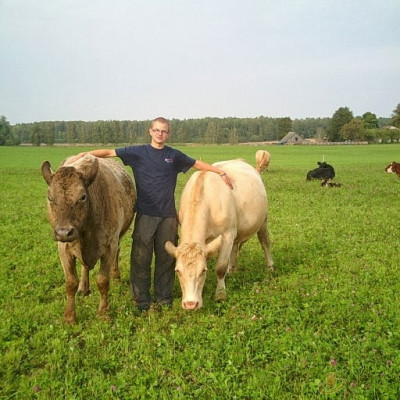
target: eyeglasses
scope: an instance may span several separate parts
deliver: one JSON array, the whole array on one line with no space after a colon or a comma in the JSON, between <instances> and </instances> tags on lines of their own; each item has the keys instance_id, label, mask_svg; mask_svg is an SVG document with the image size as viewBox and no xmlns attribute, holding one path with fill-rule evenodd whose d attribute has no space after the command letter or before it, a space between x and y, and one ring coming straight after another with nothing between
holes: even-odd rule
<instances>
[{"instance_id":1,"label":"eyeglasses","mask_svg":"<svg viewBox=\"0 0 400 400\"><path fill-rule=\"evenodd\" d=\"M152 129L153 133L159 134L159 133L163 134L167 134L170 132L166 130L154 129Z\"/></svg>"}]
</instances>

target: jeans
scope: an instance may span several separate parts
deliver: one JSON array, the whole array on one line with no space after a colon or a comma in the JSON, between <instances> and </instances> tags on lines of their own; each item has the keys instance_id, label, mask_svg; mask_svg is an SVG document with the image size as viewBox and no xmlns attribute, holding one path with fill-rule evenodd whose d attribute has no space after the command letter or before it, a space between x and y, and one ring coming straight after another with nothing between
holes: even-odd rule
<instances>
[{"instance_id":1,"label":"jeans","mask_svg":"<svg viewBox=\"0 0 400 400\"><path fill-rule=\"evenodd\" d=\"M150 292L151 286L151 267L153 252L155 256L154 283L154 292L156 302L162 304L172 304L172 296L175 274L175 259L167 253L164 247L166 241L172 241L176 246L178 241L177 230L177 221L175 217L166 217L168 218L150 216L142 214L137 214L135 220L134 229L132 237L130 284L134 300L141 309L148 309L152 300Z\"/></svg>"}]
</instances>

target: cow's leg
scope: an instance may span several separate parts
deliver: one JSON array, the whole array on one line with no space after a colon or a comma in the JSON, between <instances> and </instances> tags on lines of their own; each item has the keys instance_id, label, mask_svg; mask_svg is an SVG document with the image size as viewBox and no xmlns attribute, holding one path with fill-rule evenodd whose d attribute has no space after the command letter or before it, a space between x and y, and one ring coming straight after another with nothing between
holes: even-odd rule
<instances>
[{"instance_id":1,"label":"cow's leg","mask_svg":"<svg viewBox=\"0 0 400 400\"><path fill-rule=\"evenodd\" d=\"M233 273L238 270L238 261L237 263L238 256L243 245L246 241L240 242L239 243L236 239L233 245L229 263L228 273Z\"/></svg>"},{"instance_id":2,"label":"cow's leg","mask_svg":"<svg viewBox=\"0 0 400 400\"><path fill-rule=\"evenodd\" d=\"M113 265L112 264L111 274L112 278L116 279L120 279L119 262L119 246L118 248Z\"/></svg>"},{"instance_id":3,"label":"cow's leg","mask_svg":"<svg viewBox=\"0 0 400 400\"><path fill-rule=\"evenodd\" d=\"M239 243L238 243L235 241L232 247L232 250L230 256L228 269L227 273L232 273L236 271L237 269L237 258L240 248Z\"/></svg>"},{"instance_id":4,"label":"cow's leg","mask_svg":"<svg viewBox=\"0 0 400 400\"><path fill-rule=\"evenodd\" d=\"M98 312L102 317L108 318L107 312L109 308L108 299L108 294L110 282L110 272L116 257L117 251L117 244L110 244L107 251L101 258L100 265L100 269L97 278L97 285L100 295L100 300Z\"/></svg>"},{"instance_id":5,"label":"cow's leg","mask_svg":"<svg viewBox=\"0 0 400 400\"><path fill-rule=\"evenodd\" d=\"M76 269L76 259L66 248L66 244L59 242L58 244L60 260L63 268L65 278L66 288L67 302L64 317L65 322L71 324L76 322L76 318L75 297L78 287L79 281Z\"/></svg>"},{"instance_id":6,"label":"cow's leg","mask_svg":"<svg viewBox=\"0 0 400 400\"><path fill-rule=\"evenodd\" d=\"M261 227L259 231L257 233L258 239L263 249L265 255L267 266L272 272L274 270L273 265L273 261L271 256L270 247L270 242L268 229L267 224L267 218L266 218L264 223Z\"/></svg>"},{"instance_id":7,"label":"cow's leg","mask_svg":"<svg viewBox=\"0 0 400 400\"><path fill-rule=\"evenodd\" d=\"M224 236L221 246L219 250L219 255L215 266L217 278L217 286L215 294L215 300L220 301L225 300L226 296L225 277L228 270L231 255L233 247L233 237Z\"/></svg>"},{"instance_id":8,"label":"cow's leg","mask_svg":"<svg viewBox=\"0 0 400 400\"><path fill-rule=\"evenodd\" d=\"M89 295L91 293L89 279L89 269L83 265L82 264L81 271L81 275L78 289L78 293L80 293L85 296Z\"/></svg>"}]
</instances>

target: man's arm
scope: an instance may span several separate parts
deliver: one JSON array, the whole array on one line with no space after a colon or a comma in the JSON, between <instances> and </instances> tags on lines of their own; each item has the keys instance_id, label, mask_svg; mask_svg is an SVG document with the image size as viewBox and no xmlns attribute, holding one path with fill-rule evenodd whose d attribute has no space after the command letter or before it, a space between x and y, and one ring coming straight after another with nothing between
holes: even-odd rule
<instances>
[{"instance_id":1,"label":"man's arm","mask_svg":"<svg viewBox=\"0 0 400 400\"><path fill-rule=\"evenodd\" d=\"M116 157L116 154L115 149L96 149L98 150L93 150L89 152L88 153L100 158Z\"/></svg>"},{"instance_id":2,"label":"man's arm","mask_svg":"<svg viewBox=\"0 0 400 400\"><path fill-rule=\"evenodd\" d=\"M222 179L226 184L228 186L233 190L233 186L231 181L227 174L222 170L221 169L210 164L204 162L200 160L196 160L195 164L193 166L194 168L199 170L202 171L208 171L213 172L219 174Z\"/></svg>"},{"instance_id":3,"label":"man's arm","mask_svg":"<svg viewBox=\"0 0 400 400\"><path fill-rule=\"evenodd\" d=\"M86 155L87 154L91 154L97 157L101 158L116 157L116 154L115 149L96 149L98 150L94 150L87 152L83 152L79 153L68 160L69 164Z\"/></svg>"}]
</instances>

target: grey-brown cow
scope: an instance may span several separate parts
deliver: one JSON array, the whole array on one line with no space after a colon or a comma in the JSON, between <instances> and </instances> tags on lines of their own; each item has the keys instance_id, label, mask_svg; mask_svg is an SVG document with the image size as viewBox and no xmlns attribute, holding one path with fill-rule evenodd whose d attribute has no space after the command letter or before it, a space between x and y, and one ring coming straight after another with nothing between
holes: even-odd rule
<instances>
[{"instance_id":1,"label":"grey-brown cow","mask_svg":"<svg viewBox=\"0 0 400 400\"><path fill-rule=\"evenodd\" d=\"M68 158L63 162L55 173L51 170L51 164L47 161L43 162L41 170L44 178L48 185L47 196L47 208L49 220L53 230L54 239L58 242L59 255L64 272L66 285L67 303L65 313L65 322L70 323L76 323L75 297L77 290L85 295L90 292L89 281L89 272L100 259L100 268L97 278L97 284L100 295L99 314L107 317L109 281L111 270L114 276L119 276L118 257L120 240L131 224L134 214L133 208L136 200L136 190L133 180L121 164L111 159L100 159L89 154L68 165ZM76 259L79 259L82 265L81 279L79 283L76 265Z\"/></svg>"}]
</instances>

